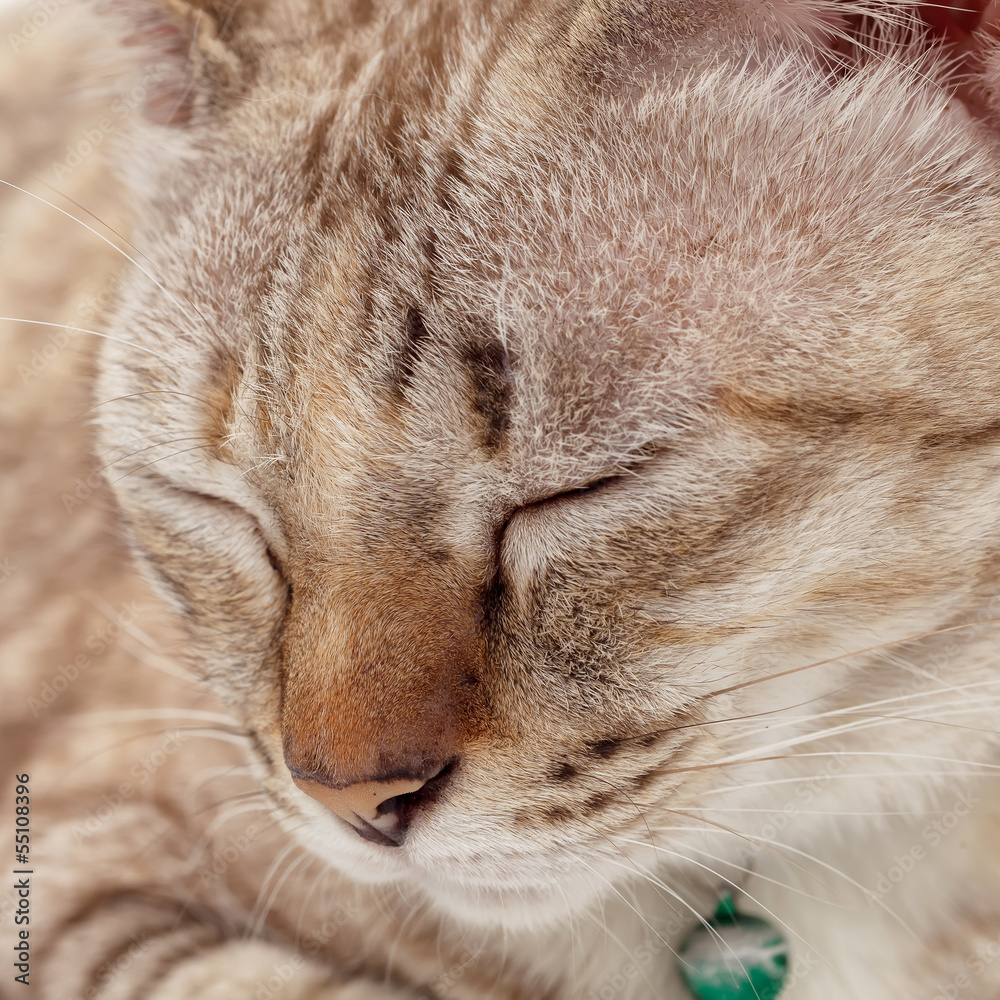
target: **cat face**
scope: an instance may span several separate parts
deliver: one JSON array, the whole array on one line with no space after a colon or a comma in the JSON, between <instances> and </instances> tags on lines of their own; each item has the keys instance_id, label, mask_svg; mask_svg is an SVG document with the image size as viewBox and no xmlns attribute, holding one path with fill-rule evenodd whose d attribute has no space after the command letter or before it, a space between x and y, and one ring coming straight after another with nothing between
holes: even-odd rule
<instances>
[{"instance_id":1,"label":"cat face","mask_svg":"<svg viewBox=\"0 0 1000 1000\"><path fill-rule=\"evenodd\" d=\"M198 30L191 99L134 136L131 175L143 179L138 262L122 289L100 380L101 449L138 553L189 626L192 657L245 721L276 808L315 852L359 879L414 881L450 909L512 922L547 919L637 873L682 867L675 857L711 833L712 809L757 782L755 800L782 809L783 785L812 766L794 754L767 752L774 734L803 745L823 711L867 702L899 680L867 647L953 624L992 595L998 486L990 449L999 427L992 262L997 259L995 161L976 125L910 62L879 58L850 76L829 76L810 49L737 24L666 43L661 23L581 5L513 7L486 29L462 3L339 13L307 40L279 32L258 9ZM847 745L860 751L885 745L865 730ZM718 842L716 855L746 847L737 836Z\"/></svg>"}]
</instances>

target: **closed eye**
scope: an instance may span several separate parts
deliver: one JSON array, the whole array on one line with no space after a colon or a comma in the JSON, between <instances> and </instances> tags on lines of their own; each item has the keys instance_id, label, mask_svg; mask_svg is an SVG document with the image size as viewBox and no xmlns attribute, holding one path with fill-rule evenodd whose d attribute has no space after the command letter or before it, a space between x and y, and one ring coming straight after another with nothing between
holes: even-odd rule
<instances>
[{"instance_id":1,"label":"closed eye","mask_svg":"<svg viewBox=\"0 0 1000 1000\"><path fill-rule=\"evenodd\" d=\"M584 485L565 490L546 499L552 499L595 491L615 481L622 479L623 475L608 475L596 479Z\"/></svg>"},{"instance_id":2,"label":"closed eye","mask_svg":"<svg viewBox=\"0 0 1000 1000\"><path fill-rule=\"evenodd\" d=\"M287 580L283 561L272 544L263 526L254 514L238 504L226 498L180 486L163 479L164 484L174 493L199 503L209 505L218 511L223 511L245 523L249 522L253 527L260 541L269 562L274 572L284 580Z\"/></svg>"},{"instance_id":3,"label":"closed eye","mask_svg":"<svg viewBox=\"0 0 1000 1000\"><path fill-rule=\"evenodd\" d=\"M612 484L638 475L644 465L663 450L659 442L650 442L633 451L615 464L615 471L598 477L581 485L562 490L549 496L538 502L545 503L581 494L595 493Z\"/></svg>"}]
</instances>

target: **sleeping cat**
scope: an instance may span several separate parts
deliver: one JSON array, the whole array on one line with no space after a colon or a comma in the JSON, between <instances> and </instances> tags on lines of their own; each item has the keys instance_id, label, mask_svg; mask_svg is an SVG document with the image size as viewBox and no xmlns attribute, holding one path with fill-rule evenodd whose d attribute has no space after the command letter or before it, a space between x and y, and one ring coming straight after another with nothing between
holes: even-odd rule
<instances>
[{"instance_id":1,"label":"sleeping cat","mask_svg":"<svg viewBox=\"0 0 1000 1000\"><path fill-rule=\"evenodd\" d=\"M725 892L782 931L792 952L784 996L800 1000L1000 997L1000 880L996 817L1000 539L1000 159L995 140L993 9L918 12L893 4L656 2L652 0L271 0L113 0L92 12L53 5L10 21L13 149L4 152L3 312L8 324L4 540L13 568L2 585L10 772L32 791L31 989L50 1000L327 1000L685 998L674 955ZM100 156L116 144L116 175Z\"/></svg>"}]
</instances>

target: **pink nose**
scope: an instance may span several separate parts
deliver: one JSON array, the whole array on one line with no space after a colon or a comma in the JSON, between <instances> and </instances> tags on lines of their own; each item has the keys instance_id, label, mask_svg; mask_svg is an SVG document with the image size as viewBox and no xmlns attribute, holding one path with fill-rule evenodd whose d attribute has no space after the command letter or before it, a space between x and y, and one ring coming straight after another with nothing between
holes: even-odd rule
<instances>
[{"instance_id":1,"label":"pink nose","mask_svg":"<svg viewBox=\"0 0 1000 1000\"><path fill-rule=\"evenodd\" d=\"M296 786L328 808L354 829L362 838L388 846L399 846L404 839L408 817L407 802L403 797L418 792L428 781L417 779L403 779L358 782L343 788L332 788L317 781L293 776Z\"/></svg>"}]
</instances>

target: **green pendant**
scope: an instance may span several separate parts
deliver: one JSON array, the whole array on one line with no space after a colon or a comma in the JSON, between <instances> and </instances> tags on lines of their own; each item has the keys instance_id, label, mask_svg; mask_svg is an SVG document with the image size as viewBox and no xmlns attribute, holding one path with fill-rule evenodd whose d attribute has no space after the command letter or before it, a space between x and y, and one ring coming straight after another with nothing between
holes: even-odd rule
<instances>
[{"instance_id":1,"label":"green pendant","mask_svg":"<svg viewBox=\"0 0 1000 1000\"><path fill-rule=\"evenodd\" d=\"M789 954L786 939L770 923L757 917L738 913L731 896L725 895L720 901L713 917L704 925L696 927L683 942L678 953L678 968L692 995L699 1000L774 1000L782 990L787 975Z\"/></svg>"}]
</instances>

